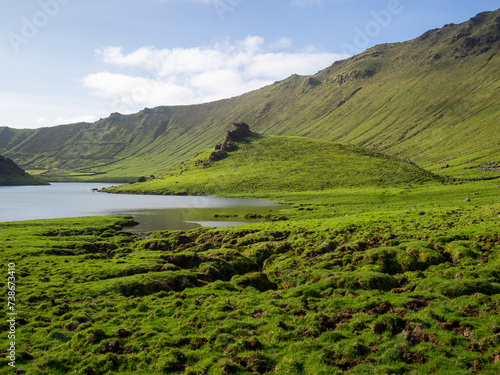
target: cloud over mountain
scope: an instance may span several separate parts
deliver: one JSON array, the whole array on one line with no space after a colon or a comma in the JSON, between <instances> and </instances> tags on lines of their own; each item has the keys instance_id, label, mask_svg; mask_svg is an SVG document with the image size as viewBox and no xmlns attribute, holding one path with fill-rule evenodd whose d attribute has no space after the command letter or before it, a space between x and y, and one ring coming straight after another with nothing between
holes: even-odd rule
<instances>
[{"instance_id":1,"label":"cloud over mountain","mask_svg":"<svg viewBox=\"0 0 500 375\"><path fill-rule=\"evenodd\" d=\"M89 74L83 78L84 85L95 94L113 100L114 109L125 112L139 109L145 106L184 104L190 104L216 100L238 95L261 87L294 74L311 74L347 56L337 54L318 52L311 50L303 52L291 52L292 40L284 38L268 43L261 36L249 36L244 39L233 42L227 40L207 46L190 48L159 49L151 46L143 47L127 53L121 47L113 46L101 48L96 51L96 57L109 66L110 70Z\"/></svg>"}]
</instances>

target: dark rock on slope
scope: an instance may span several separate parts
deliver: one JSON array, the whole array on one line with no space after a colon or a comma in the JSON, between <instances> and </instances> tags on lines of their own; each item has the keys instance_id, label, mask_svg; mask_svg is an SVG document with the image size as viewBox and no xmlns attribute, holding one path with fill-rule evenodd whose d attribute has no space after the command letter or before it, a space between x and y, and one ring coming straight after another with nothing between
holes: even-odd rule
<instances>
[{"instance_id":1,"label":"dark rock on slope","mask_svg":"<svg viewBox=\"0 0 500 375\"><path fill-rule=\"evenodd\" d=\"M237 151L238 146L236 143L241 141L252 134L250 130L249 125L245 123L233 123L233 128L226 133L225 140L221 143L215 146L215 150L209 157L209 161L213 162L221 160L227 157L227 152Z\"/></svg>"}]
</instances>

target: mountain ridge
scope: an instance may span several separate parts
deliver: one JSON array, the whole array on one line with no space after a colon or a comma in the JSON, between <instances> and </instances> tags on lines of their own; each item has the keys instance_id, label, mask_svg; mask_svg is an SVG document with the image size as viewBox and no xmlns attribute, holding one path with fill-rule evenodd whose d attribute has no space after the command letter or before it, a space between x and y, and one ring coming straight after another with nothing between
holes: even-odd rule
<instances>
[{"instance_id":1,"label":"mountain ridge","mask_svg":"<svg viewBox=\"0 0 500 375\"><path fill-rule=\"evenodd\" d=\"M131 115L113 114L92 124L84 123L31 130L0 128L0 152L17 160L24 167L31 170L49 170L53 176L75 174L80 178L115 179L162 173L200 150L212 146L222 138L227 124L237 121L249 123L259 134L303 136L360 146L413 161L429 170L458 177L491 176L490 172L480 171L479 167L500 158L499 144L500 96L500 10L478 14L466 22L428 31L417 38L401 43L377 45L358 55L335 63L314 75L308 76L293 75L266 87L232 98L197 105L148 108Z\"/></svg>"}]
</instances>

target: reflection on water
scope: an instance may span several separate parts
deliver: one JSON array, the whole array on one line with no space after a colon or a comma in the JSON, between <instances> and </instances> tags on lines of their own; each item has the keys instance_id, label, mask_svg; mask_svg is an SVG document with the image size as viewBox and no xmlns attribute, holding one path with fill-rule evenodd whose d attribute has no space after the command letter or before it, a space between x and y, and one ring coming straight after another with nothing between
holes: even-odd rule
<instances>
[{"instance_id":1,"label":"reflection on water","mask_svg":"<svg viewBox=\"0 0 500 375\"><path fill-rule=\"evenodd\" d=\"M251 223L261 222L263 219L248 219L244 216L250 213L263 216L272 213L277 213L284 208L280 205L270 205L268 201L266 206L256 206L236 207L236 206L220 208L190 208L162 209L131 211L126 213L133 216L136 221L141 223L137 226L126 229L135 232L169 229L174 230L185 230L197 228L203 226L221 227ZM230 217L219 217L225 215Z\"/></svg>"},{"instance_id":2,"label":"reflection on water","mask_svg":"<svg viewBox=\"0 0 500 375\"><path fill-rule=\"evenodd\" d=\"M126 215L132 215L139 225L129 230L136 231L167 230L180 230L191 229L203 226L225 226L251 222L259 222L259 219L250 220L245 218L246 214L264 215L282 210L284 206L268 200L254 199L241 199L210 197L169 196L125 195L97 193L91 189L108 187L113 184L93 183L54 183L49 186L0 187L0 222L87 216Z\"/></svg>"}]
</instances>

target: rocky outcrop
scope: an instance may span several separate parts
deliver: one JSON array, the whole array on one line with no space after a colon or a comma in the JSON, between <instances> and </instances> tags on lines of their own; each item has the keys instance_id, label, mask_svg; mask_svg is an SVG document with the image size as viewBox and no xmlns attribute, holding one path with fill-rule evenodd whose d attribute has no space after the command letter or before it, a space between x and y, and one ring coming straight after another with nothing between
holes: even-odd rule
<instances>
[{"instance_id":1,"label":"rocky outcrop","mask_svg":"<svg viewBox=\"0 0 500 375\"><path fill-rule=\"evenodd\" d=\"M226 133L225 143L226 142L228 141L233 142L238 142L251 135L251 132L248 124L241 122L243 123L233 123L233 128Z\"/></svg>"},{"instance_id":2,"label":"rocky outcrop","mask_svg":"<svg viewBox=\"0 0 500 375\"><path fill-rule=\"evenodd\" d=\"M348 73L344 73L329 77L328 82L333 84L340 85L360 79L364 79L369 78L375 75L376 71L371 69L367 69L363 70L355 70Z\"/></svg>"},{"instance_id":3,"label":"rocky outcrop","mask_svg":"<svg viewBox=\"0 0 500 375\"><path fill-rule=\"evenodd\" d=\"M314 77L306 77L302 82L302 94L304 94L306 93L311 89L317 86L321 85L321 81L318 79Z\"/></svg>"},{"instance_id":4,"label":"rocky outcrop","mask_svg":"<svg viewBox=\"0 0 500 375\"><path fill-rule=\"evenodd\" d=\"M489 51L494 43L500 39L500 35L487 35L479 37L466 37L459 48L454 51L458 54L454 58L464 58L468 56L477 56L485 53Z\"/></svg>"},{"instance_id":5,"label":"rocky outcrop","mask_svg":"<svg viewBox=\"0 0 500 375\"><path fill-rule=\"evenodd\" d=\"M228 156L227 152L232 152L237 150L238 148L237 142L241 141L252 134L250 130L249 125L245 123L233 123L233 128L227 132L225 138L223 142L215 146L215 151L211 153L209 157L209 161L213 162L221 160Z\"/></svg>"},{"instance_id":6,"label":"rocky outcrop","mask_svg":"<svg viewBox=\"0 0 500 375\"><path fill-rule=\"evenodd\" d=\"M318 79L314 77L306 77L302 83L302 86L305 88L317 86L321 84L321 81Z\"/></svg>"},{"instance_id":7,"label":"rocky outcrop","mask_svg":"<svg viewBox=\"0 0 500 375\"><path fill-rule=\"evenodd\" d=\"M496 17L489 28L484 28L484 24L486 23L490 13L488 12L483 12L470 19L453 38L453 42L461 41L461 44L459 48L455 49L455 59L464 58L471 56L478 56L489 51L498 40L500 40L500 17Z\"/></svg>"},{"instance_id":8,"label":"rocky outcrop","mask_svg":"<svg viewBox=\"0 0 500 375\"><path fill-rule=\"evenodd\" d=\"M227 157L228 155L226 151L220 149L211 153L209 157L209 161L211 162L215 162L223 159Z\"/></svg>"}]
</instances>

